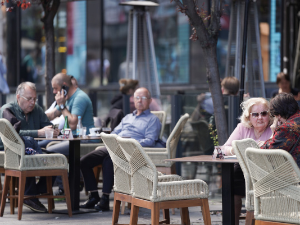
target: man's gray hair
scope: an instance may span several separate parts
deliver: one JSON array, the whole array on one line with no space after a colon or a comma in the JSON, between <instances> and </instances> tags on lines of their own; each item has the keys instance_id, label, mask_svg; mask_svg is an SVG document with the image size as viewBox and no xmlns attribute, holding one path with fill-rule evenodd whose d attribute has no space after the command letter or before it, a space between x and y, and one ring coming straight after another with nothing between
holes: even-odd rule
<instances>
[{"instance_id":1,"label":"man's gray hair","mask_svg":"<svg viewBox=\"0 0 300 225\"><path fill-rule=\"evenodd\" d=\"M17 87L16 94L17 95L23 95L26 85L27 86L33 90L36 91L36 87L34 83L30 82L23 82Z\"/></svg>"}]
</instances>

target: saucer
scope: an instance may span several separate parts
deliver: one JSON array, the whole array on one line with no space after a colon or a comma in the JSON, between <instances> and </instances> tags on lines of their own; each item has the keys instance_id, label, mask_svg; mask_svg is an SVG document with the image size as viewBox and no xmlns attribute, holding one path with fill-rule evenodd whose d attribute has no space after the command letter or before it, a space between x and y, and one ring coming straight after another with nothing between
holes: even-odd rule
<instances>
[{"instance_id":1,"label":"saucer","mask_svg":"<svg viewBox=\"0 0 300 225\"><path fill-rule=\"evenodd\" d=\"M94 137L100 137L102 135L98 134L90 134L87 136Z\"/></svg>"}]
</instances>

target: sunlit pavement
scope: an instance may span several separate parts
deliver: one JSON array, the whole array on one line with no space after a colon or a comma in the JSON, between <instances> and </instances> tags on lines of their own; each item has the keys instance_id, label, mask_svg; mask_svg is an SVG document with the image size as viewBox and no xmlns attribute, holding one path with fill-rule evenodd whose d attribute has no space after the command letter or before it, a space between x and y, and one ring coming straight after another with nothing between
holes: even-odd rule
<instances>
[{"instance_id":1,"label":"sunlit pavement","mask_svg":"<svg viewBox=\"0 0 300 225\"><path fill-rule=\"evenodd\" d=\"M17 220L17 208L14 215L10 215L10 210L9 203L6 203L4 214L4 217L0 218L0 225L11 225L16 224L21 225L26 224L30 225L35 224L58 224L62 225L67 224L84 224L88 225L93 224L111 224L112 219L113 197L113 193L110 196L110 211L106 212L101 212L81 214L74 215L70 218L64 214L60 214L36 213L25 207L23 207L23 213L21 222ZM212 225L218 225L222 224L221 203L221 194L213 187L218 187L218 179L212 179L209 184L210 189L215 191L209 196L209 204L211 215ZM192 225L204 224L200 207L189 207L190 220ZM151 217L150 210L140 208L138 224L151 224ZM175 215L172 215L170 211L171 224L181 224L180 215L180 210L175 207ZM129 223L130 215L130 210L126 207L124 215L120 215L119 219L119 223L124 224ZM66 209L66 205L65 201L55 201L55 210ZM88 199L83 190L80 194L81 203ZM203 169L198 167L196 178L201 178L203 179L199 173ZM41 199L41 202L47 207L47 199ZM239 223L244 225L244 220ZM161 212L160 218L163 218ZM4 179L2 175L2 183ZM102 193L100 189L98 193ZM54 191L57 189L54 186Z\"/></svg>"}]
</instances>

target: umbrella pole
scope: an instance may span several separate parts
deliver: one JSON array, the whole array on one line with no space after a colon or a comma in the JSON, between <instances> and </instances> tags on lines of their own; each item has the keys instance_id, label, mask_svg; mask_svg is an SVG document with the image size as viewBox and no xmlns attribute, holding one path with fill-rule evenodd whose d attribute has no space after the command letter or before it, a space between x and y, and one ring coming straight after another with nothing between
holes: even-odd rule
<instances>
[{"instance_id":1,"label":"umbrella pole","mask_svg":"<svg viewBox=\"0 0 300 225\"><path fill-rule=\"evenodd\" d=\"M242 63L240 81L240 104L243 102L244 90L245 71L246 67L245 68L246 54L247 38L248 24L248 20L249 8L250 0L245 0L245 5L244 22L243 38L242 51ZM239 109L241 115L241 106Z\"/></svg>"}]
</instances>

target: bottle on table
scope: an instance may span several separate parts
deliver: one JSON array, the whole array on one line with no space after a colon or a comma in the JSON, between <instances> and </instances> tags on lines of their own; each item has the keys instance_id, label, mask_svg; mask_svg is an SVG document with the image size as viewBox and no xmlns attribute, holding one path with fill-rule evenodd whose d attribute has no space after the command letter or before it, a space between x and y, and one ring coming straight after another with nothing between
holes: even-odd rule
<instances>
[{"instance_id":1,"label":"bottle on table","mask_svg":"<svg viewBox=\"0 0 300 225\"><path fill-rule=\"evenodd\" d=\"M61 133L62 133L64 138L68 138L69 134L65 132L66 129L70 129L68 121L68 117L66 115L65 117L65 121L63 129Z\"/></svg>"},{"instance_id":2,"label":"bottle on table","mask_svg":"<svg viewBox=\"0 0 300 225\"><path fill-rule=\"evenodd\" d=\"M78 137L82 137L82 130L83 126L82 125L81 116L78 116L78 122L77 126L76 133Z\"/></svg>"}]
</instances>

